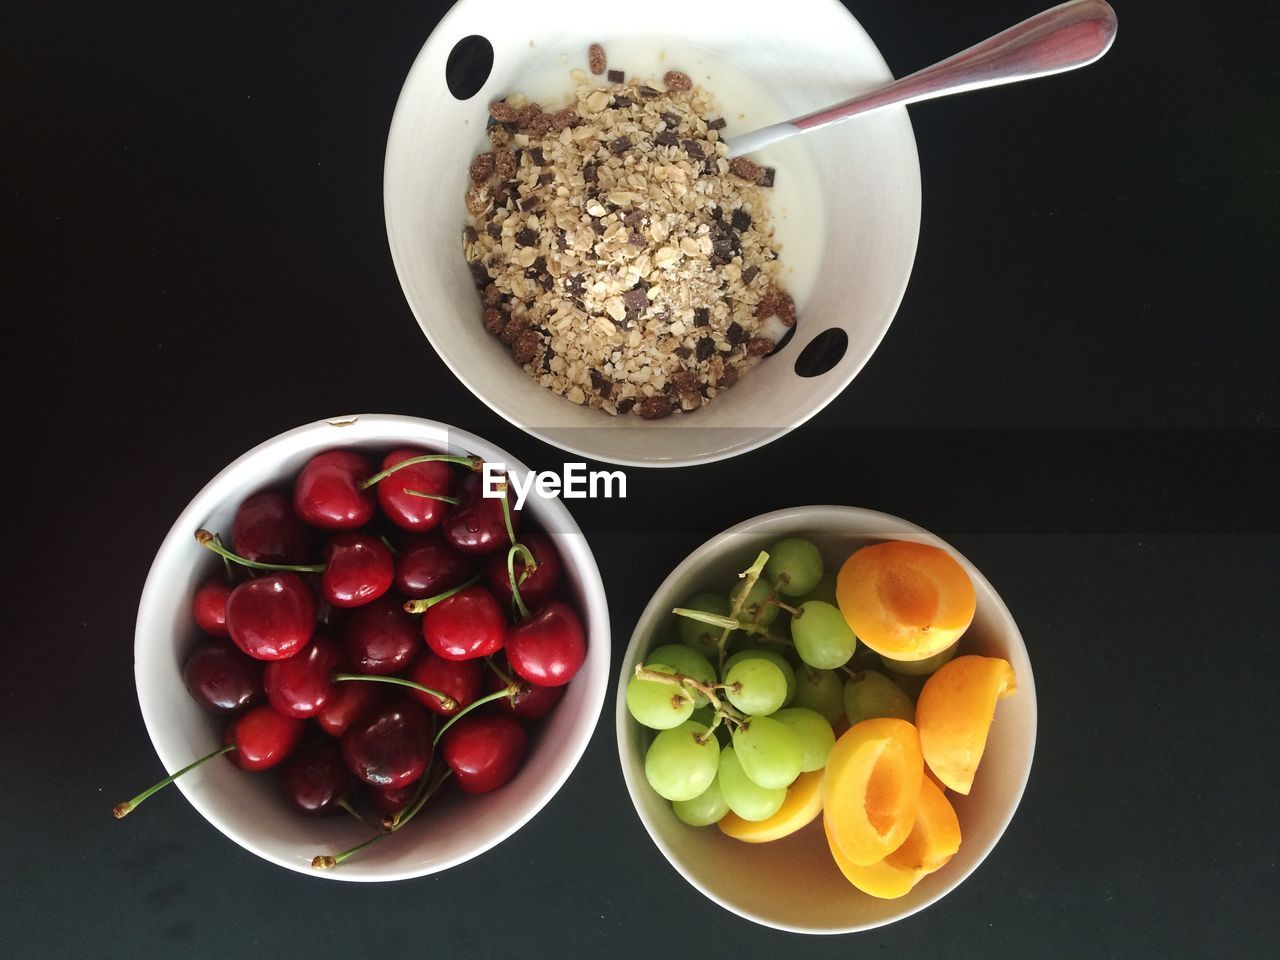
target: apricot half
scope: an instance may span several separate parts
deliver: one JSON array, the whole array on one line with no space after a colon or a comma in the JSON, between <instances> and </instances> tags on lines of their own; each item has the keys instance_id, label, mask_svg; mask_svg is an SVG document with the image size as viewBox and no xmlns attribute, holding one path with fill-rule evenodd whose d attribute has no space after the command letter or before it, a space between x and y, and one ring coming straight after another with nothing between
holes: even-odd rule
<instances>
[{"instance_id":1,"label":"apricot half","mask_svg":"<svg viewBox=\"0 0 1280 960\"><path fill-rule=\"evenodd\" d=\"M857 723L839 738L829 755L822 783L822 802L827 829L845 857L856 866L878 862L904 842L915 823L923 773L923 761L917 729L910 723L896 718L875 718Z\"/></svg>"},{"instance_id":2,"label":"apricot half","mask_svg":"<svg viewBox=\"0 0 1280 960\"><path fill-rule=\"evenodd\" d=\"M908 893L922 878L944 866L959 849L961 836L957 815L941 790L927 777L922 783L916 820L906 840L894 851L874 864L860 866L850 862L833 840L829 827L824 819L829 845L837 866L849 881L861 891L883 899L895 899Z\"/></svg>"},{"instance_id":3,"label":"apricot half","mask_svg":"<svg viewBox=\"0 0 1280 960\"><path fill-rule=\"evenodd\" d=\"M822 769L800 774L787 790L787 795L780 809L769 818L761 821L746 821L730 811L717 822L722 833L739 840L752 843L769 842L790 835L813 821L822 810Z\"/></svg>"},{"instance_id":4,"label":"apricot half","mask_svg":"<svg viewBox=\"0 0 1280 960\"><path fill-rule=\"evenodd\" d=\"M860 548L847 559L837 576L837 599L841 612L859 640L880 655L899 661L917 661L936 656L957 641L971 623L976 609L976 594L968 574L950 554L938 547L906 541L891 541Z\"/></svg>"},{"instance_id":5,"label":"apricot half","mask_svg":"<svg viewBox=\"0 0 1280 960\"><path fill-rule=\"evenodd\" d=\"M917 702L916 717L923 755L930 769L948 788L967 795L971 789L975 773L984 752L997 701L1016 691L1016 679L1009 661L996 658L967 655L956 658L943 666L926 681Z\"/></svg>"}]
</instances>

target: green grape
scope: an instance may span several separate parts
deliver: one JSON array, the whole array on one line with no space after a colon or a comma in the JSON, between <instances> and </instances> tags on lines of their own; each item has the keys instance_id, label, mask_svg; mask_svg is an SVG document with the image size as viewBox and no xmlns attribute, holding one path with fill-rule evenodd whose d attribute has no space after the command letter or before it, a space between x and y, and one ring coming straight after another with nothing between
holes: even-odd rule
<instances>
[{"instance_id":1,"label":"green grape","mask_svg":"<svg viewBox=\"0 0 1280 960\"><path fill-rule=\"evenodd\" d=\"M780 608L769 602L773 594L773 587L765 577L760 576L746 595L738 616L739 622L755 622L763 626L769 626L776 618ZM743 590L746 581L742 580L735 584L730 594L731 601L736 603Z\"/></svg>"},{"instance_id":2,"label":"green grape","mask_svg":"<svg viewBox=\"0 0 1280 960\"><path fill-rule=\"evenodd\" d=\"M827 757L835 743L835 737L831 723L820 714L813 710L801 707L794 707L776 711L771 718L787 726L800 740L803 751L801 772L811 772L825 767Z\"/></svg>"},{"instance_id":3,"label":"green grape","mask_svg":"<svg viewBox=\"0 0 1280 960\"><path fill-rule=\"evenodd\" d=\"M908 695L892 680L883 674L871 671L864 671L855 675L845 683L843 694L845 712L850 725L854 725L866 719L884 717L894 717L914 723L914 707Z\"/></svg>"},{"instance_id":4,"label":"green grape","mask_svg":"<svg viewBox=\"0 0 1280 960\"><path fill-rule=\"evenodd\" d=\"M733 705L745 713L767 715L781 707L786 699L787 687L785 675L776 664L763 657L751 656L740 660L725 672L726 696Z\"/></svg>"},{"instance_id":5,"label":"green grape","mask_svg":"<svg viewBox=\"0 0 1280 960\"><path fill-rule=\"evenodd\" d=\"M801 772L804 759L804 745L795 731L787 724L768 716L749 716L748 721L733 732L732 741L738 761L747 777L759 786L767 788L787 788Z\"/></svg>"},{"instance_id":6,"label":"green grape","mask_svg":"<svg viewBox=\"0 0 1280 960\"><path fill-rule=\"evenodd\" d=\"M844 717L843 686L841 678L835 671L816 669L803 664L794 672L796 683L796 692L793 705L813 710L822 716L832 725Z\"/></svg>"},{"instance_id":7,"label":"green grape","mask_svg":"<svg viewBox=\"0 0 1280 960\"><path fill-rule=\"evenodd\" d=\"M673 668L675 672L695 679L704 684L714 684L716 680L716 673L708 660L694 649L681 644L668 644L660 647L651 652L646 659L646 665L652 667L655 663ZM695 707L701 707L708 703L707 697L701 692L694 691Z\"/></svg>"},{"instance_id":8,"label":"green grape","mask_svg":"<svg viewBox=\"0 0 1280 960\"><path fill-rule=\"evenodd\" d=\"M805 596L801 598L803 601L818 600L838 606L836 595L836 571L829 570L823 574L815 587Z\"/></svg>"},{"instance_id":9,"label":"green grape","mask_svg":"<svg viewBox=\"0 0 1280 960\"><path fill-rule=\"evenodd\" d=\"M690 800L705 792L717 775L719 757L719 744L714 736L708 736L708 728L691 720L671 729L665 730L658 734L649 748L645 760L645 775L651 787L663 798L671 801Z\"/></svg>"},{"instance_id":10,"label":"green grape","mask_svg":"<svg viewBox=\"0 0 1280 960\"><path fill-rule=\"evenodd\" d=\"M817 586L823 575L823 559L816 546L809 541L799 538L788 538L777 543L769 550L769 559L764 568L764 576L777 585L778 593L788 597L799 597L809 592Z\"/></svg>"},{"instance_id":11,"label":"green grape","mask_svg":"<svg viewBox=\"0 0 1280 960\"><path fill-rule=\"evenodd\" d=\"M958 641L939 653L922 660L912 661L904 661L896 660L880 655L880 660L885 668L897 674L908 676L919 676L931 674L948 662L954 657L958 646Z\"/></svg>"},{"instance_id":12,"label":"green grape","mask_svg":"<svg viewBox=\"0 0 1280 960\"><path fill-rule=\"evenodd\" d=\"M628 681L625 694L627 706L633 717L642 724L653 729L664 730L676 727L688 720L694 708L694 699L676 685L634 676ZM667 674L675 674L675 669L659 664L652 667L654 671Z\"/></svg>"},{"instance_id":13,"label":"green grape","mask_svg":"<svg viewBox=\"0 0 1280 960\"><path fill-rule=\"evenodd\" d=\"M674 813L683 823L697 827L711 825L722 819L729 809L719 785L718 775L703 793L689 800L676 801L672 803Z\"/></svg>"},{"instance_id":14,"label":"green grape","mask_svg":"<svg viewBox=\"0 0 1280 960\"><path fill-rule=\"evenodd\" d=\"M779 810L787 795L786 787L771 789L759 786L746 775L736 755L733 747L729 746L721 750L718 777L719 785L724 799L730 810L744 820L755 821L765 820Z\"/></svg>"},{"instance_id":15,"label":"green grape","mask_svg":"<svg viewBox=\"0 0 1280 960\"><path fill-rule=\"evenodd\" d=\"M800 614L792 619L792 632L795 648L802 661L811 666L821 669L834 669L847 663L854 654L857 642L843 615L837 607L821 601L808 601L800 606Z\"/></svg>"},{"instance_id":16,"label":"green grape","mask_svg":"<svg viewBox=\"0 0 1280 960\"><path fill-rule=\"evenodd\" d=\"M724 629L686 617L677 616L680 642L692 648L709 659L718 657L718 641ZM715 614L721 616L728 616L731 611L730 601L723 595L708 593L700 593L683 604L684 608ZM731 640L739 633L735 631L729 635Z\"/></svg>"},{"instance_id":17,"label":"green grape","mask_svg":"<svg viewBox=\"0 0 1280 960\"><path fill-rule=\"evenodd\" d=\"M753 657L763 658L775 664L783 674L786 681L787 691L782 706L788 706L794 698L797 684L794 668L784 657L775 650L761 647L757 647L740 651L727 659L723 673L727 676L728 670L743 660Z\"/></svg>"}]
</instances>

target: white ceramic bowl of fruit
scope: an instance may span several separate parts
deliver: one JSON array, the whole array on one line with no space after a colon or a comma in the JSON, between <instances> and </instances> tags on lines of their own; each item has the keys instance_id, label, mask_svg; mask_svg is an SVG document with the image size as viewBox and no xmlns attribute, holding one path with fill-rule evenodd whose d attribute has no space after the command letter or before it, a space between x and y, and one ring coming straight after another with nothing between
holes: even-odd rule
<instances>
[{"instance_id":1,"label":"white ceramic bowl of fruit","mask_svg":"<svg viewBox=\"0 0 1280 960\"><path fill-rule=\"evenodd\" d=\"M1012 818L1029 776L1036 734L1036 698L1030 662L1018 628L996 591L973 565L942 540L903 519L845 506L806 506L761 515L723 532L699 547L665 579L640 617L621 664L616 722L623 776L640 818L665 858L700 892L738 915L778 929L818 934L855 932L893 922L927 907L964 881L990 853ZM749 583L758 571L757 585L738 604L733 585ZM726 616L744 628L730 632ZM897 656L884 658L869 642Z\"/></svg>"},{"instance_id":2,"label":"white ceramic bowl of fruit","mask_svg":"<svg viewBox=\"0 0 1280 960\"><path fill-rule=\"evenodd\" d=\"M479 855L519 829L549 801L576 766L596 725L607 685L610 639L607 605L599 573L582 533L560 500L531 498L509 534L500 499L480 496L472 457L524 474L528 468L481 438L438 422L403 416L365 415L308 424L259 444L216 475L180 515L156 555L140 600L135 641L135 672L140 709L162 766L172 772L230 742L236 747L175 781L192 805L220 831L259 857L296 871L352 881L396 880L437 872ZM517 607L504 578L512 536L532 550L539 567L520 588L528 613ZM410 463L365 490L359 484L406 455L452 454L459 460ZM220 535L204 542L266 565L251 569L224 560L198 542L198 529ZM417 620L402 607L413 598L434 598ZM511 567L517 578L527 571L519 550ZM419 683L438 696L395 683L400 678ZM373 837L378 838L350 858L340 855ZM300 563L325 570L283 570ZM379 825L398 816L394 833Z\"/></svg>"}]
</instances>

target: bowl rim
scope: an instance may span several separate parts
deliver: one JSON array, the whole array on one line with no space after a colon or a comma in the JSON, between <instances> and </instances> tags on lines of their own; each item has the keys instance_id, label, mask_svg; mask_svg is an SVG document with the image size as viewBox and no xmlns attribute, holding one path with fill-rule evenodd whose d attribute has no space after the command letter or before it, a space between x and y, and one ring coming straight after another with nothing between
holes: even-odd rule
<instances>
[{"instance_id":1,"label":"bowl rim","mask_svg":"<svg viewBox=\"0 0 1280 960\"><path fill-rule=\"evenodd\" d=\"M141 714L154 750L166 770L175 770L189 762L190 757L174 757L162 744L164 723L142 674L144 636L170 579L166 572L190 542L192 532L225 500L239 473L263 459L279 457L281 449L310 449L302 441L336 429L332 442L318 446L314 450L371 443L459 446L488 460L502 459L510 470L524 472L529 468L500 447L464 429L439 421L397 414L358 414L311 421L262 441L226 465L196 493L166 533L152 561L139 601L134 632L134 681ZM526 507L544 528L555 530L557 545L582 582L584 628L591 641L582 676L588 688L582 721L573 727L563 765L542 789L521 803L518 815L509 819L500 832L474 848L421 869L387 870L377 873L311 870L280 856L212 809L195 783L184 778L174 782L190 803L213 827L246 850L267 861L302 875L351 882L380 882L414 878L442 872L485 853L514 834L546 806L577 768L597 727L608 690L612 645L607 596L599 570L587 539L561 499L533 497Z\"/></svg>"},{"instance_id":2,"label":"bowl rim","mask_svg":"<svg viewBox=\"0 0 1280 960\"><path fill-rule=\"evenodd\" d=\"M463 386L484 405L513 426L550 445L571 454L623 466L645 468L675 468L720 462L761 448L802 426L840 397L879 349L900 309L910 283L919 246L923 201L923 182L920 169L918 146L909 113L904 105L886 108L885 113L895 113L905 125L904 143L916 186L913 224L911 222L909 263L883 324L865 357L848 371L828 395L789 424L774 427L748 429L751 439L736 445L726 445L702 455L643 458L607 455L563 438L561 434L575 435L572 429L541 427L528 423L516 404L509 411L498 405L476 381L465 376L452 357L443 350L423 313L410 297L406 284L406 270L393 239L390 167L395 146L406 137L403 132L412 121L406 92L416 74L424 69L435 47L445 43L445 30L474 0L458 0L433 28L414 59L398 92L384 148L382 199L386 240L401 292L419 328L446 367ZM871 60L886 84L894 79L882 52L854 14L838 0L812 0L845 15L853 28L862 34L875 58Z\"/></svg>"},{"instance_id":3,"label":"bowl rim","mask_svg":"<svg viewBox=\"0 0 1280 960\"><path fill-rule=\"evenodd\" d=\"M1038 725L1038 709L1034 678L1022 633L1002 597L977 567L947 541L919 525L890 514L861 507L833 504L811 504L779 509L749 518L710 537L686 556L661 582L638 617L626 649L618 659L619 670L615 695L615 730L619 763L635 812L649 836L671 866L692 887L729 912L767 927L795 933L825 935L854 933L885 926L922 911L959 887L986 859L1007 830L1023 798L1034 762ZM1019 774L1012 803L1001 818L990 842L968 869L955 877L947 886L916 905L868 923L819 928L783 924L747 911L694 881L683 868L675 851L662 839L642 811L636 793L651 790L641 774L635 775L626 760L632 719L625 704L625 686L629 678L629 667L642 645L650 643L649 621L660 615L656 601L733 538L756 533L760 528L777 521L814 517L814 529L821 529L821 518L839 515L882 525L886 532L905 535L943 548L959 561L973 580L980 599L985 593L994 605L993 612L1008 624L1010 646L1027 657L1026 676L1018 676L1018 693L1026 695L1031 716L1027 765Z\"/></svg>"}]
</instances>

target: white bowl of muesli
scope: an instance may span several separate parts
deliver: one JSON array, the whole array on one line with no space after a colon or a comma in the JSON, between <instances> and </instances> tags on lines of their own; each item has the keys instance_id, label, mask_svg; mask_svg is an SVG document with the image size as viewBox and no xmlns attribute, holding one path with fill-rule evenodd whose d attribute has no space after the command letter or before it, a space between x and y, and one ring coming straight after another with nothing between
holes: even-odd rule
<instances>
[{"instance_id":1,"label":"white bowl of muesli","mask_svg":"<svg viewBox=\"0 0 1280 960\"><path fill-rule=\"evenodd\" d=\"M904 108L893 108L730 160L725 139L848 97L892 78L884 60L859 24L836 0L791 0L786 17L760 16L753 6L657 1L622 7L567 0L554 7L462 0L440 21L408 74L392 120L384 169L384 210L392 257L407 300L421 328L447 365L475 395L513 424L562 449L595 459L636 466L678 466L715 461L757 448L805 422L835 398L868 361L893 319L908 282L920 228L920 177L914 137Z\"/></svg>"}]
</instances>

